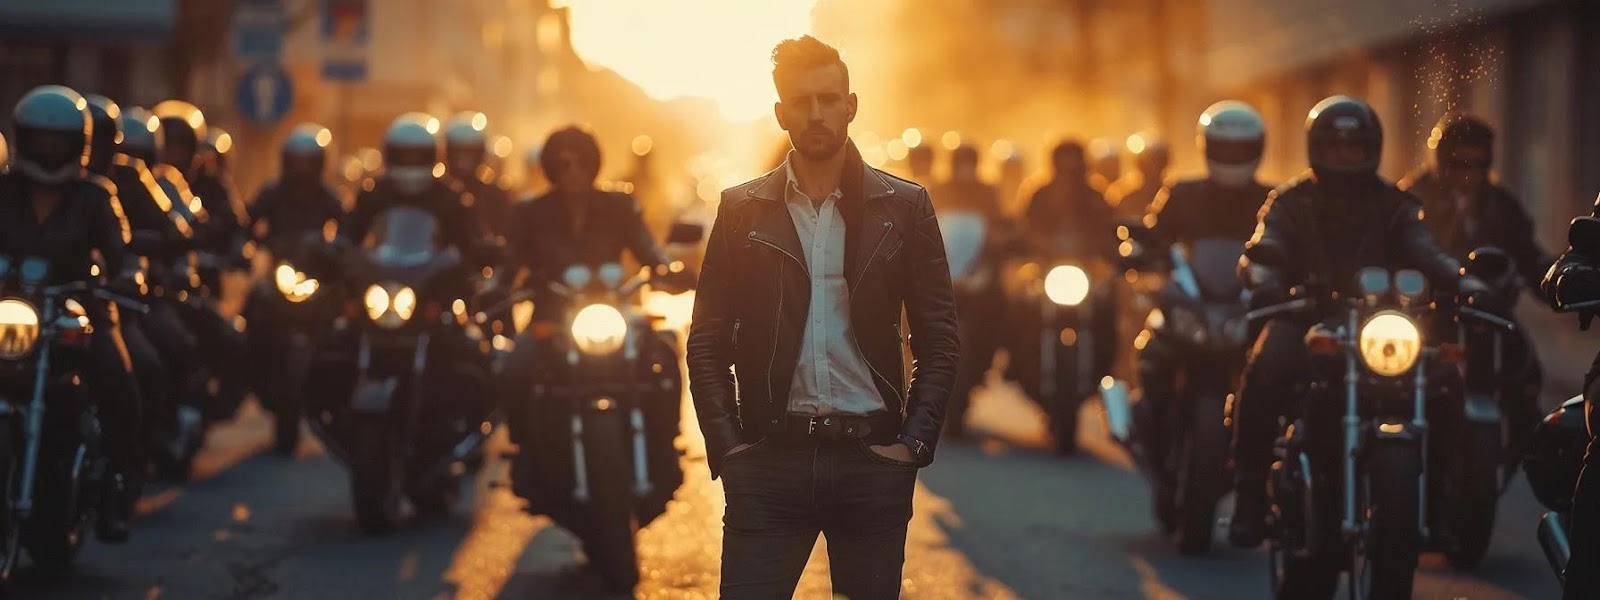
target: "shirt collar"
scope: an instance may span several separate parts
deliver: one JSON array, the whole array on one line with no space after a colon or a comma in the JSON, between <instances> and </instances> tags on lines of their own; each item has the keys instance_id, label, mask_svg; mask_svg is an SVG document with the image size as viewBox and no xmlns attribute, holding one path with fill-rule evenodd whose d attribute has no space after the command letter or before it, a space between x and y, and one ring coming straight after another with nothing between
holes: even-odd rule
<instances>
[{"instance_id":1,"label":"shirt collar","mask_svg":"<svg viewBox=\"0 0 1600 600\"><path fill-rule=\"evenodd\" d=\"M797 202L804 198L808 198L801 189L793 165L794 152L790 151L784 163L784 173L786 178L785 193L785 202ZM838 200L842 195L842 189L837 188L823 200L831 199Z\"/></svg>"}]
</instances>

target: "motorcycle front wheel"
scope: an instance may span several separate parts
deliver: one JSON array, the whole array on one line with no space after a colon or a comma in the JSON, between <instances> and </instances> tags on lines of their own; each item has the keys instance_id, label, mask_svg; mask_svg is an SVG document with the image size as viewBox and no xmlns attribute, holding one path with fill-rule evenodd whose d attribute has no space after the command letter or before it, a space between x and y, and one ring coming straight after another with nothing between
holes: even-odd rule
<instances>
[{"instance_id":1,"label":"motorcycle front wheel","mask_svg":"<svg viewBox=\"0 0 1600 600\"><path fill-rule=\"evenodd\" d=\"M1193 407L1183 444L1179 463L1176 505L1178 519L1177 544L1180 554L1198 556L1209 552L1215 527L1217 499L1221 496L1228 483L1229 431L1223 421L1225 399L1214 395L1198 398Z\"/></svg>"},{"instance_id":2,"label":"motorcycle front wheel","mask_svg":"<svg viewBox=\"0 0 1600 600\"><path fill-rule=\"evenodd\" d=\"M638 584L639 578L635 541L638 526L633 510L633 496L629 485L633 471L630 459L625 452L628 440L624 417L615 410L589 412L584 416L583 447L590 493L587 530L582 537L585 553L610 588L617 591L630 591Z\"/></svg>"},{"instance_id":3,"label":"motorcycle front wheel","mask_svg":"<svg viewBox=\"0 0 1600 600\"><path fill-rule=\"evenodd\" d=\"M1420 481L1423 466L1419 449L1414 442L1395 440L1379 440L1371 446L1365 461L1366 503L1367 518L1364 539L1350 548L1350 597L1354 600L1404 598L1411 597L1421 544L1419 514Z\"/></svg>"},{"instance_id":4,"label":"motorcycle front wheel","mask_svg":"<svg viewBox=\"0 0 1600 600\"><path fill-rule=\"evenodd\" d=\"M1456 521L1455 526L1459 541L1458 546L1445 554L1449 563L1457 569L1474 569L1480 564L1489 546L1493 531L1500 491L1502 435L1499 423L1479 423L1470 425L1460 482L1460 501L1455 503Z\"/></svg>"},{"instance_id":5,"label":"motorcycle front wheel","mask_svg":"<svg viewBox=\"0 0 1600 600\"><path fill-rule=\"evenodd\" d=\"M389 532L397 525L399 514L397 498L391 492L391 460L387 437L380 423L359 423L352 426L350 450L351 468L352 503L358 527L364 534L375 535Z\"/></svg>"},{"instance_id":6,"label":"motorcycle front wheel","mask_svg":"<svg viewBox=\"0 0 1600 600\"><path fill-rule=\"evenodd\" d=\"M0 509L0 597L4 596L10 585L11 577L21 555L21 525L16 513L6 509ZM0 485L5 494L5 498L11 498L21 472L18 447L18 437L14 427L14 422L0 422Z\"/></svg>"}]
</instances>

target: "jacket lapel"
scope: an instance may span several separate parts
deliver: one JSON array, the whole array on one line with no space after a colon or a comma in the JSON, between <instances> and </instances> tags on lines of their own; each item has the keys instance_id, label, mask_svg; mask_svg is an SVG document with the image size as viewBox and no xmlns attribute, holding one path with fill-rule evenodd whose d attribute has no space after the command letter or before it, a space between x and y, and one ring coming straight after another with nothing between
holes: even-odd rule
<instances>
[{"instance_id":1,"label":"jacket lapel","mask_svg":"<svg viewBox=\"0 0 1600 600\"><path fill-rule=\"evenodd\" d=\"M855 252L847 251L849 268L846 274L849 287L853 291L857 281L867 270L873 261L882 259L882 245L891 232L894 225L881 205L884 198L893 194L893 190L884 177L859 159L849 164L860 166L854 170L858 177L853 187L857 205L846 218L851 230L849 240Z\"/></svg>"},{"instance_id":2,"label":"jacket lapel","mask_svg":"<svg viewBox=\"0 0 1600 600\"><path fill-rule=\"evenodd\" d=\"M761 208L752 223L749 235L750 239L769 245L787 254L796 261L803 270L808 269L803 258L804 254L794 223L784 199L785 171L786 164L769 174L761 183L749 192L750 197L765 201L756 204Z\"/></svg>"}]
</instances>

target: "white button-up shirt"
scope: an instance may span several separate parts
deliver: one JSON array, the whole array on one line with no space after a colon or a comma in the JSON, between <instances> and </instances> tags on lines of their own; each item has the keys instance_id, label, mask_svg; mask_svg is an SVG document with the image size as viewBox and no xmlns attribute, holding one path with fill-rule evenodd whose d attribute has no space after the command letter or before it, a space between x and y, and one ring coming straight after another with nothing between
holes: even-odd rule
<instances>
[{"instance_id":1,"label":"white button-up shirt","mask_svg":"<svg viewBox=\"0 0 1600 600\"><path fill-rule=\"evenodd\" d=\"M864 415L885 409L884 402L874 384L871 368L857 347L850 316L850 301L844 262L846 228L837 205L843 193L836 189L818 205L801 190L792 167L786 163L785 201L802 246L810 281L810 299L799 359L790 390L788 408L790 412L808 415Z\"/></svg>"}]
</instances>

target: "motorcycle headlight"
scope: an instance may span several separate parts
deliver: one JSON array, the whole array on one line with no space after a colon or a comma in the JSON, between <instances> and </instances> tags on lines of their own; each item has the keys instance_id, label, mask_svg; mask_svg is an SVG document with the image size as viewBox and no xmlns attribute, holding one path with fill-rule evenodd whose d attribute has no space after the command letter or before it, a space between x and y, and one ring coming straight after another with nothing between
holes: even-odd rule
<instances>
[{"instance_id":1,"label":"motorcycle headlight","mask_svg":"<svg viewBox=\"0 0 1600 600\"><path fill-rule=\"evenodd\" d=\"M627 323L620 311L610 305L602 304L591 304L578 312L571 325L571 331L577 347L586 354L597 355L608 354L621 348L627 332Z\"/></svg>"},{"instance_id":2,"label":"motorcycle headlight","mask_svg":"<svg viewBox=\"0 0 1600 600\"><path fill-rule=\"evenodd\" d=\"M1412 319L1401 313L1393 311L1383 311L1369 319L1361 328L1359 338L1359 347L1364 363L1374 372L1383 376L1397 376L1405 373L1413 367L1421 354L1422 342L1419 328Z\"/></svg>"},{"instance_id":3,"label":"motorcycle headlight","mask_svg":"<svg viewBox=\"0 0 1600 600\"><path fill-rule=\"evenodd\" d=\"M369 286L365 293L363 300L368 317L379 326L392 329L398 327L408 321L414 313L417 299L413 290L409 287L396 284L374 285Z\"/></svg>"},{"instance_id":4,"label":"motorcycle headlight","mask_svg":"<svg viewBox=\"0 0 1600 600\"><path fill-rule=\"evenodd\" d=\"M1046 276L1044 284L1046 294L1051 301L1059 305L1070 306L1077 306L1085 299L1089 292L1090 284L1088 277L1084 270L1076 266L1068 265L1060 265L1051 269Z\"/></svg>"},{"instance_id":5,"label":"motorcycle headlight","mask_svg":"<svg viewBox=\"0 0 1600 600\"><path fill-rule=\"evenodd\" d=\"M303 273L298 271L290 264L286 262L281 262L274 271L274 282L278 291L288 300L296 303L305 301L315 294L321 286L317 279L308 277Z\"/></svg>"},{"instance_id":6,"label":"motorcycle headlight","mask_svg":"<svg viewBox=\"0 0 1600 600\"><path fill-rule=\"evenodd\" d=\"M21 300L13 299L0 300L0 359L15 360L26 356L36 345L40 330L40 314L29 304Z\"/></svg>"}]
</instances>

